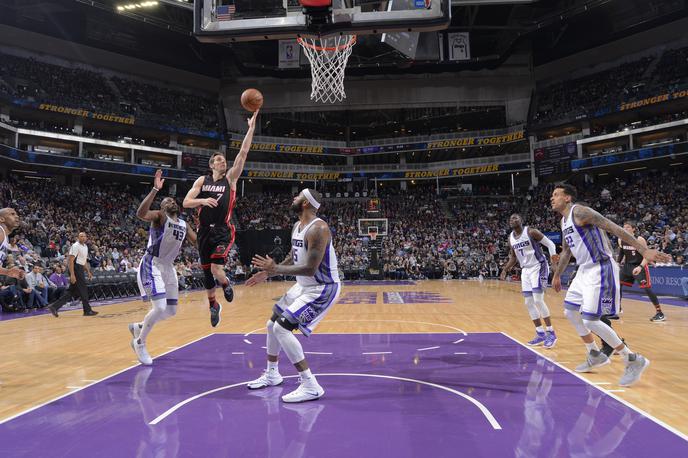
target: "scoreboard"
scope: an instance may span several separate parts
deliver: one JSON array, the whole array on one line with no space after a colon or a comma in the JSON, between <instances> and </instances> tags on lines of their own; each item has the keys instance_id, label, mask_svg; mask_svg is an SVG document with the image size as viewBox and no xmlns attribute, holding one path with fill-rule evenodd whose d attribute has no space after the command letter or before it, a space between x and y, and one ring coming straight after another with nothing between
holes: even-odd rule
<instances>
[{"instance_id":1,"label":"scoreboard","mask_svg":"<svg viewBox=\"0 0 688 458\"><path fill-rule=\"evenodd\" d=\"M571 171L571 161L577 158L577 145L575 141L567 143L534 149L535 172L538 177L543 176L567 173Z\"/></svg>"}]
</instances>

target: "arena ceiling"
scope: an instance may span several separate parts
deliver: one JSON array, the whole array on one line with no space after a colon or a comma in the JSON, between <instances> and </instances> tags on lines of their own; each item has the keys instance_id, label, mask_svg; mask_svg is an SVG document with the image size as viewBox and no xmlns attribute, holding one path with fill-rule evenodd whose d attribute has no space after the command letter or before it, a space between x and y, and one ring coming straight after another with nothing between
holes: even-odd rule
<instances>
[{"instance_id":1,"label":"arena ceiling","mask_svg":"<svg viewBox=\"0 0 688 458\"><path fill-rule=\"evenodd\" d=\"M432 60L412 60L372 36L358 42L350 62L353 73L387 73L392 74L438 72L496 68L515 53L528 54L535 65L546 62L687 16L686 0L453 0L451 31L470 31L472 60L461 63L442 63ZM191 0L157 0L161 3L155 8L118 11L117 7L128 0L0 0L0 23L10 25L208 75L306 76L306 69L286 71L277 69L277 44L273 42L240 43L229 45L199 43L192 35L192 19Z\"/></svg>"}]
</instances>

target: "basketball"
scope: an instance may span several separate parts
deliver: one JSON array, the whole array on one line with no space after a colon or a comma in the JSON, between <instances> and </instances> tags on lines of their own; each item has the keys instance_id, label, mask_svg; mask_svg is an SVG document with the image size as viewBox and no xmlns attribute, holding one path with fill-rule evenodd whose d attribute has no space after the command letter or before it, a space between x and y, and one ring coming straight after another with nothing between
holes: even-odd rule
<instances>
[{"instance_id":1,"label":"basketball","mask_svg":"<svg viewBox=\"0 0 688 458\"><path fill-rule=\"evenodd\" d=\"M241 104L247 111L254 112L261 108L263 104L263 96L261 92L253 88L249 88L244 91L241 96Z\"/></svg>"}]
</instances>

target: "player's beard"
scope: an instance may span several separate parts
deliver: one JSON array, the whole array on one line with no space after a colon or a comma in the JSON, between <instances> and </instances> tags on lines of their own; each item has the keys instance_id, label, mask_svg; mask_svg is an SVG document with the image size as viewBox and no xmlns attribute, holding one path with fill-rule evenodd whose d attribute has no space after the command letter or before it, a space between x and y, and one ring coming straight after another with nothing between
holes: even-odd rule
<instances>
[{"instance_id":1,"label":"player's beard","mask_svg":"<svg viewBox=\"0 0 688 458\"><path fill-rule=\"evenodd\" d=\"M302 206L300 202L294 202L290 207L291 211L298 216L300 216L302 212Z\"/></svg>"}]
</instances>

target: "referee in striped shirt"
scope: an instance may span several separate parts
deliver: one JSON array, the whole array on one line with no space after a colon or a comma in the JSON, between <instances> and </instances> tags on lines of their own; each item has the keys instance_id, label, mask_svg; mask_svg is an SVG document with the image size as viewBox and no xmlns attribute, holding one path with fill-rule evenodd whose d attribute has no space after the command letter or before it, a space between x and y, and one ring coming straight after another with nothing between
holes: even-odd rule
<instances>
[{"instance_id":1,"label":"referee in striped shirt","mask_svg":"<svg viewBox=\"0 0 688 458\"><path fill-rule=\"evenodd\" d=\"M68 258L68 266L70 273L70 283L68 293L47 306L54 316L58 318L58 310L71 299L81 298L84 316L94 316L99 313L91 309L88 299L88 291L85 274L91 279L92 275L88 261L88 248L86 244L87 236L85 232L80 232L78 236L78 240L71 246Z\"/></svg>"}]
</instances>

